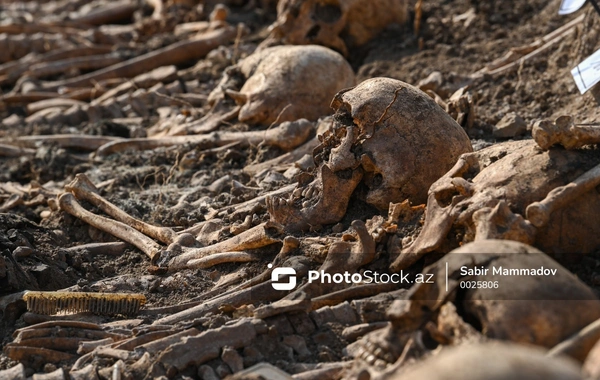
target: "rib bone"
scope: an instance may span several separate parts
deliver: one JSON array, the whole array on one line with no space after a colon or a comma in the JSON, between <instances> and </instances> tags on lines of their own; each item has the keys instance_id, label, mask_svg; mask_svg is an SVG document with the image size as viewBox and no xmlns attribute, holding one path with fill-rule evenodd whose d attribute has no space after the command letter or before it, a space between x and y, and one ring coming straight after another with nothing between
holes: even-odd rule
<instances>
[{"instance_id":1,"label":"rib bone","mask_svg":"<svg viewBox=\"0 0 600 380\"><path fill-rule=\"evenodd\" d=\"M171 228L154 226L137 219L131 216L114 205L98 194L98 190L85 174L80 173L76 175L74 180L64 187L66 190L72 193L80 200L86 200L120 222L124 223L134 228L144 234L160 241L166 244L172 244L178 236Z\"/></svg>"},{"instance_id":2,"label":"rib bone","mask_svg":"<svg viewBox=\"0 0 600 380\"><path fill-rule=\"evenodd\" d=\"M101 216L92 213L82 207L77 201L74 195L70 193L64 193L59 198L59 207L64 211L68 213L98 229L108 233L137 247L143 252L154 262L158 259L163 248L155 242L135 229L120 222Z\"/></svg>"}]
</instances>

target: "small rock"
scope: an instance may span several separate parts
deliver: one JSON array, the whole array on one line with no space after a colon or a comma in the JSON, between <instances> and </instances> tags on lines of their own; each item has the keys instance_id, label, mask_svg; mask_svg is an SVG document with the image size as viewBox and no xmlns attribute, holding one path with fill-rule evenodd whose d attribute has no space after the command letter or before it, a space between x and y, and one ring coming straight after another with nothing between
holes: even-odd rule
<instances>
[{"instance_id":1,"label":"small rock","mask_svg":"<svg viewBox=\"0 0 600 380\"><path fill-rule=\"evenodd\" d=\"M503 117L493 128L493 136L496 138L510 138L521 135L525 134L527 130L527 125L523 119L520 116L513 112L510 112Z\"/></svg>"},{"instance_id":2,"label":"small rock","mask_svg":"<svg viewBox=\"0 0 600 380\"><path fill-rule=\"evenodd\" d=\"M25 246L19 246L13 251L13 255L16 259L30 256L34 251L31 247Z\"/></svg>"},{"instance_id":3,"label":"small rock","mask_svg":"<svg viewBox=\"0 0 600 380\"><path fill-rule=\"evenodd\" d=\"M359 319L355 309L346 301L331 308L331 309L336 318L338 322L344 325L353 325L359 323Z\"/></svg>"}]
</instances>

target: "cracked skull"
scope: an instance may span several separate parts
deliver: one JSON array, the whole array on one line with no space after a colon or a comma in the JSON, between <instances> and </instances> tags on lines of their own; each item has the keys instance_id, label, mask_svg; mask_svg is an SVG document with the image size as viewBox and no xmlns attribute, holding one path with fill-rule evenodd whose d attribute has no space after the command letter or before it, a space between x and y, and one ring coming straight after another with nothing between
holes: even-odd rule
<instances>
[{"instance_id":1,"label":"cracked skull","mask_svg":"<svg viewBox=\"0 0 600 380\"><path fill-rule=\"evenodd\" d=\"M403 0L283 0L278 3L278 19L271 27L271 40L281 40L288 44L320 44L336 50L347 56L349 46L359 46L364 44L390 24L405 22L408 16L407 1Z\"/></svg>"},{"instance_id":2,"label":"cracked skull","mask_svg":"<svg viewBox=\"0 0 600 380\"><path fill-rule=\"evenodd\" d=\"M344 215L351 196L362 179L366 187L365 201L381 210L387 210L391 202L397 203L407 199L415 205L426 201L426 189L453 165L461 154L472 151L469 138L461 127L425 93L401 81L388 78L374 78L363 82L354 88L340 91L333 99L332 106L336 112L331 128L320 137L321 143L313 152L317 173L312 177L308 175L303 177L288 199L273 197L268 200L268 210L273 220L284 225L289 230L300 230L312 226L338 222Z\"/></svg>"},{"instance_id":3,"label":"cracked skull","mask_svg":"<svg viewBox=\"0 0 600 380\"><path fill-rule=\"evenodd\" d=\"M560 260L569 260L568 254L580 254L592 252L600 246L600 229L596 216L600 210L600 199L596 191L587 192L567 206L552 213L547 224L536 228L524 217L527 206L543 199L551 190L569 183L584 173L600 161L598 150L575 150L553 149L543 152L532 139L498 144L461 157L453 169L433 184L429 190L424 227L415 241L402 249L402 253L391 266L393 272L409 267L425 254L437 250L446 251L457 245L448 236L452 228L461 234L463 242L484 239L508 239L531 244Z\"/></svg>"}]
</instances>

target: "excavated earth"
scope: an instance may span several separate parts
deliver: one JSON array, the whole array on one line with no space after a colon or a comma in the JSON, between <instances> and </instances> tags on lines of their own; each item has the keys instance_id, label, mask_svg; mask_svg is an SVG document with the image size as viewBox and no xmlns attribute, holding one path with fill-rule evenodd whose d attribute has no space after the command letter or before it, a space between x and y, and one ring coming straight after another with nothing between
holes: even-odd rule
<instances>
[{"instance_id":1,"label":"excavated earth","mask_svg":"<svg viewBox=\"0 0 600 380\"><path fill-rule=\"evenodd\" d=\"M476 150L503 140L493 138L492 129L507 113L516 112L530 127L536 120L572 114L578 122L597 122L600 118L600 109L592 92L580 95L569 70L600 47L600 17L589 7L569 16L558 16L559 0L454 1L424 0L420 34L416 36L413 28L414 10L407 25L391 25L364 46L351 49L348 59L360 81L377 76L392 77L415 85L435 71L440 72L445 82L437 92L444 100L465 83L466 77L515 48L530 44L585 12L587 17L577 30L541 54L504 73L483 76L471 83L469 89L475 100L475 124L467 131ZM0 157L0 182L24 185L34 183L61 188L79 173L86 173L95 184L104 183L101 194L126 212L149 223L182 230L202 221L213 210L250 199L257 194L235 191L231 179L252 188L257 186L256 180L243 172L244 167L280 155L280 150L259 145L243 149L234 147L212 152L203 152L192 144L140 152L129 151L94 159L85 152L46 145L33 156ZM259 250L260 261L240 264L222 264L209 269L184 270L171 274L149 272L150 263L146 255L130 245L119 255L66 250L77 245L118 240L61 211L52 211L46 202L21 204L0 214L0 297L26 289L141 292L148 298L148 309L175 305L204 296L218 284L219 292L261 273L277 254L280 244ZM275 10L232 3L228 22L244 22L251 31L234 44L225 46L203 64L189 62L178 68L185 71L185 81L198 80L197 95L209 95L230 60L217 58L233 53L245 55L253 51L266 35L268 27L276 17ZM285 325L279 320L272 322L284 330L297 326L296 333L306 336L310 353L302 363L347 360L342 351L345 346L340 326L302 328L302 321ZM110 119L78 126L16 124L0 123L0 137L79 132L92 135L130 136L133 130ZM354 219L368 220L379 212L354 198L341 226L325 226L297 237L340 237ZM573 258L565 265L595 290L600 290L599 253ZM0 328L0 341L3 346L12 341L12 331L33 321L24 317L24 305L17 304L4 311ZM291 372L298 371L289 355L266 342L255 343L262 348L263 360ZM206 327L217 327L240 315L224 306L222 312L208 315L201 323ZM309 239L301 239L301 247L294 253L323 261L323 251ZM397 229L400 236L416 236L421 225L420 214ZM25 115L24 107L11 105L1 108L0 120ZM385 252L368 266L372 269L385 269L393 259ZM265 192L290 184L284 176L273 176ZM256 225L269 219L265 208L256 210L252 224ZM31 253L14 259L13 250L25 246L32 247ZM208 186L227 174L231 178L215 191ZM141 128L153 125L159 116L155 112L143 120ZM17 364L0 353L0 370ZM184 106L181 112L207 112L208 105L195 108ZM140 318L147 324L156 319L157 315L141 313ZM249 126L235 123L227 127L231 130L249 130ZM161 35L153 43L167 45L169 36ZM240 223L233 214L224 218L225 224ZM193 187L184 204L179 202L180 196ZM7 201L9 194L0 189L0 203ZM107 317L94 317L98 323L115 320ZM12 90L12 85L0 89L4 95ZM220 362L216 359L207 363L216 368ZM74 361L60 363L67 369ZM12 270L11 281L3 274ZM44 363L35 363L39 370L44 369ZM529 132L517 138L531 138ZM194 155L195 160L183 160Z\"/></svg>"}]
</instances>

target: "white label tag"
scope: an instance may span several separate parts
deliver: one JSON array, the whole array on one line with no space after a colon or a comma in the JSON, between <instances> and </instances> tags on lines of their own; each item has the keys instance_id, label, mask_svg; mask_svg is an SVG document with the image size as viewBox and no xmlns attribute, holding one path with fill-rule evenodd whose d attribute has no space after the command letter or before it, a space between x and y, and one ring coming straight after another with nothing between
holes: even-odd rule
<instances>
[{"instance_id":1,"label":"white label tag","mask_svg":"<svg viewBox=\"0 0 600 380\"><path fill-rule=\"evenodd\" d=\"M586 2L586 0L562 0L558 14L559 13L560 15L564 15L572 13L580 9Z\"/></svg>"},{"instance_id":2,"label":"white label tag","mask_svg":"<svg viewBox=\"0 0 600 380\"><path fill-rule=\"evenodd\" d=\"M600 81L600 49L575 67L571 72L581 94L583 94Z\"/></svg>"}]
</instances>

